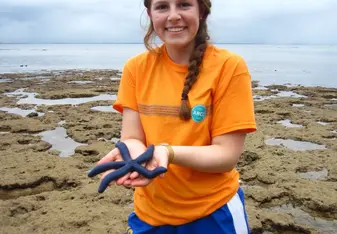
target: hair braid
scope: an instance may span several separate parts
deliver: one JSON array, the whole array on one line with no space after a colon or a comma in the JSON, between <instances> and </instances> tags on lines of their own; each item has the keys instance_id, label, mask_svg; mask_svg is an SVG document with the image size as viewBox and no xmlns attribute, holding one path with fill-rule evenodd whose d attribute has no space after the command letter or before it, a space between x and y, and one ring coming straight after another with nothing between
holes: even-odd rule
<instances>
[{"instance_id":1,"label":"hair braid","mask_svg":"<svg viewBox=\"0 0 337 234\"><path fill-rule=\"evenodd\" d=\"M188 98L188 94L193 85L196 81L200 71L200 67L204 56L204 53L207 47L208 34L207 33L207 26L205 20L201 20L198 32L195 39L195 47L193 52L190 58L188 69L188 73L185 80L184 87L182 92L181 101L180 112L179 114L181 119L185 120L189 120L191 117L191 112L190 114L191 109L190 104Z\"/></svg>"}]
</instances>

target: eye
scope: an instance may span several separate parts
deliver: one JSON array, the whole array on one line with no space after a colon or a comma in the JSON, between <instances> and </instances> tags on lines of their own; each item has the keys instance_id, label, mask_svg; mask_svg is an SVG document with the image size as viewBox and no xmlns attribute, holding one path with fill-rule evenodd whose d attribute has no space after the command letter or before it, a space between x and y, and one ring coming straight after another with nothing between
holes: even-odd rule
<instances>
[{"instance_id":1,"label":"eye","mask_svg":"<svg viewBox=\"0 0 337 234\"><path fill-rule=\"evenodd\" d=\"M191 6L191 4L187 2L184 2L179 4L181 6L179 7L186 8L188 7Z\"/></svg>"},{"instance_id":2,"label":"eye","mask_svg":"<svg viewBox=\"0 0 337 234\"><path fill-rule=\"evenodd\" d=\"M154 8L157 10L162 10L167 9L168 6L165 4L162 4L158 5Z\"/></svg>"}]
</instances>

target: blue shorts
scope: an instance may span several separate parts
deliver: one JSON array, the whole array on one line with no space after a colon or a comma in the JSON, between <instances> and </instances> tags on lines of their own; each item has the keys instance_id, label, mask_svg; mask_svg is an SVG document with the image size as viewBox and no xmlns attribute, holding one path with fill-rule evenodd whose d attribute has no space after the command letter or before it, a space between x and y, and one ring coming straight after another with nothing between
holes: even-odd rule
<instances>
[{"instance_id":1,"label":"blue shorts","mask_svg":"<svg viewBox=\"0 0 337 234\"><path fill-rule=\"evenodd\" d=\"M235 196L226 204L211 214L207 216L182 225L176 226L169 225L157 226L152 226L144 222L138 218L134 212L129 215L128 222L128 228L125 234L203 234L207 233L212 234L249 234L250 232L247 219L247 214L245 209L244 198L244 193L240 187Z\"/></svg>"}]
</instances>

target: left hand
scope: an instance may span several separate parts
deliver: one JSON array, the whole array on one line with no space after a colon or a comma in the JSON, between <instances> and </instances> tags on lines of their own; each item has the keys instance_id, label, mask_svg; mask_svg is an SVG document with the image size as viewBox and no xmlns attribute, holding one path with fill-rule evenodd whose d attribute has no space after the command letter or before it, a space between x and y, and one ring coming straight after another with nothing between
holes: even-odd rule
<instances>
[{"instance_id":1,"label":"left hand","mask_svg":"<svg viewBox=\"0 0 337 234\"><path fill-rule=\"evenodd\" d=\"M167 168L168 166L168 161L169 157L168 152L164 146L155 146L153 156L151 160L147 162L145 167L149 170L153 170L159 166L161 166ZM143 176L136 172L133 172L130 176L123 181L119 181L121 182L120 184L125 186L142 187L146 186L151 183L153 179L149 179ZM162 174L158 177L163 178L164 174Z\"/></svg>"}]
</instances>

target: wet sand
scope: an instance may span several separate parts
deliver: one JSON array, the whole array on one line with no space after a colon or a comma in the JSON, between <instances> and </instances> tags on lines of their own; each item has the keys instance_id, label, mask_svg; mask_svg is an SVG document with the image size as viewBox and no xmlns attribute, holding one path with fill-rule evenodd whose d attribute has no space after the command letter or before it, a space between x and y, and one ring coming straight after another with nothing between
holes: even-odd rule
<instances>
[{"instance_id":1,"label":"wet sand","mask_svg":"<svg viewBox=\"0 0 337 234\"><path fill-rule=\"evenodd\" d=\"M64 71L41 74L0 74L0 173L0 219L1 233L124 233L128 215L132 210L132 189L113 185L103 194L97 193L99 178L89 179L86 172L93 167L97 161L114 147L114 141L120 137L121 115L111 111L110 105L118 90L120 71ZM255 107L258 131L248 136L245 152L237 167L241 175L241 185L245 192L249 221L253 233L335 233L337 226L337 89L319 87L285 86L260 87L254 82Z\"/></svg>"}]
</instances>

